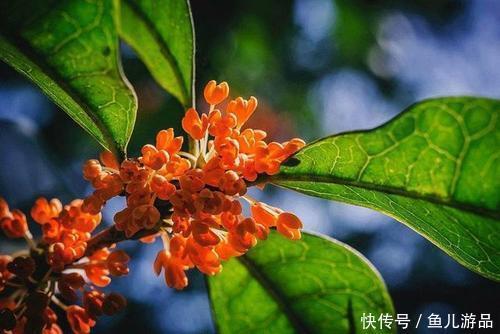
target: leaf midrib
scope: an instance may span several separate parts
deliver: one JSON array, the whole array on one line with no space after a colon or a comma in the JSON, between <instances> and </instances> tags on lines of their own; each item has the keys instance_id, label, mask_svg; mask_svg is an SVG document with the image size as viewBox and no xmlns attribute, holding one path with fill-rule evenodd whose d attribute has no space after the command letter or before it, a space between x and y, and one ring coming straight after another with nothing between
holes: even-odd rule
<instances>
[{"instance_id":1,"label":"leaf midrib","mask_svg":"<svg viewBox=\"0 0 500 334\"><path fill-rule=\"evenodd\" d=\"M297 333L306 333L304 334L312 333L302 321L291 307L287 303L284 297L280 291L274 288L273 284L262 272L258 267L246 254L237 258L240 263L247 269L252 277L260 284L276 303L280 309L287 318L292 327L294 328Z\"/></svg>"},{"instance_id":2,"label":"leaf midrib","mask_svg":"<svg viewBox=\"0 0 500 334\"><path fill-rule=\"evenodd\" d=\"M42 73L48 77L60 87L74 103L80 107L81 111L91 119L102 134L109 147L119 150L123 149L116 146L111 133L108 130L100 118L88 111L92 110L88 104L82 101L82 100L78 93L67 84L62 79L58 74L54 72L50 65L48 65L38 53L34 50L20 37L15 37L18 39L18 43L13 43L9 37L4 34L0 34L0 43L2 43L2 38L5 44L6 43L17 52L24 55L28 61L37 66ZM72 115L68 115L73 119ZM55 100L53 101L60 105ZM23 73L23 75L28 75Z\"/></svg>"},{"instance_id":3,"label":"leaf midrib","mask_svg":"<svg viewBox=\"0 0 500 334\"><path fill-rule=\"evenodd\" d=\"M349 186L390 194L398 195L408 198L426 201L432 203L446 206L473 214L479 215L486 218L500 219L500 211L496 211L481 207L476 206L461 202L446 200L437 196L427 195L398 188L345 179L333 176L318 175L312 174L299 174L295 175L285 174L280 174L273 176L268 176L258 179L255 183L269 182L280 185L280 181L284 182L288 181L293 182L308 182L328 184L333 184Z\"/></svg>"},{"instance_id":4,"label":"leaf midrib","mask_svg":"<svg viewBox=\"0 0 500 334\"><path fill-rule=\"evenodd\" d=\"M145 25L147 29L150 33L159 46L162 53L167 61L170 65L173 71L175 79L181 88L181 92L184 100L182 104L189 104L190 101L188 89L185 84L182 73L180 69L180 66L175 58L172 53L170 49L158 32L144 13L139 6L129 0L125 0L121 3L128 6L132 12L140 18Z\"/></svg>"}]
</instances>

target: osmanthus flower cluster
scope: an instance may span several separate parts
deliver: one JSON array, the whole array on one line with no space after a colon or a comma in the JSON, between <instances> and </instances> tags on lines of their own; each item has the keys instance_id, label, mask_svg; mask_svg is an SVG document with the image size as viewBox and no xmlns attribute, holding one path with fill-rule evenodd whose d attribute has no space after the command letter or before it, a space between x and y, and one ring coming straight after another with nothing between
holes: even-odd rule
<instances>
[{"instance_id":1,"label":"osmanthus flower cluster","mask_svg":"<svg viewBox=\"0 0 500 334\"><path fill-rule=\"evenodd\" d=\"M0 333L61 333L53 306L63 309L73 333L89 333L99 316L115 314L126 305L125 298L115 293L105 294L100 288L107 286L113 276L127 275L129 256L120 250L114 250L114 243L128 239L140 239L144 242L154 242L158 236L163 241L163 250L158 253L153 266L157 276L163 271L167 285L180 290L188 284L186 270L196 267L205 274L214 275L222 270L222 262L245 253L259 241L266 239L272 227L289 239L300 239L302 223L295 215L258 201L247 195L247 187L255 183L260 174L272 175L277 173L282 162L304 145L303 140L295 139L282 143L266 142L266 132L243 127L258 106L255 97L227 100L230 90L227 84L210 81L205 88L204 96L208 106L206 113L199 113L193 108L187 110L182 121L182 127L189 136L189 152L182 151L184 139L175 135L173 129L160 130L155 145L144 145L139 158L128 158L120 162L109 152L102 153L99 160L89 160L84 164L83 175L93 186L94 192L83 200L76 200L64 206L56 199L39 198L31 210L31 217L41 228L41 239L36 243L29 230L26 217L20 210L11 210L5 201L0 200L0 227L9 238L26 238L30 249L23 253L0 257ZM94 233L101 220L101 212L107 201L116 196L125 196L127 206L115 215L113 226L99 233ZM251 214L248 218L243 213L246 204Z\"/></svg>"},{"instance_id":2,"label":"osmanthus flower cluster","mask_svg":"<svg viewBox=\"0 0 500 334\"><path fill-rule=\"evenodd\" d=\"M84 168L84 177L92 183L96 189L93 195L86 199L84 204L91 212L98 213L106 201L117 194L124 192L127 199L127 207L115 216L116 228L130 237L141 230L158 228L165 248L159 253L154 263L154 269L157 274L163 271L168 285L177 289L183 289L188 283L185 270L195 267L207 275L214 275L221 270L221 261L244 254L260 240L265 239L273 226L282 234L291 239L300 239L301 222L295 215L256 201L246 194L248 182L256 181L258 174L275 174L284 160L303 146L304 142L297 138L284 143L265 143L266 134L263 130L241 129L257 108L257 100L253 96L246 100L240 97L227 103L223 111L217 107L228 97L229 87L225 82L217 85L215 81L210 81L205 88L204 95L209 107L208 113L199 114L194 108L187 110L182 121L182 127L191 138L192 153L181 151L184 138L175 136L172 128L158 132L155 145L144 145L139 159L127 159L119 165L110 159L102 164L96 160L89 160ZM241 198L250 205L251 217L244 217Z\"/></svg>"},{"instance_id":3,"label":"osmanthus flower cluster","mask_svg":"<svg viewBox=\"0 0 500 334\"><path fill-rule=\"evenodd\" d=\"M121 276L127 274L129 257L122 251L114 251L108 247L103 247L90 255L86 254L87 246L92 233L101 221L101 214L91 214L82 209L83 200L75 200L64 207L58 199L48 200L44 198L37 199L31 210L31 219L40 226L42 238L36 243L29 229L26 215L18 209L11 210L6 202L0 198L0 229L10 238L25 238L30 248L12 255L0 255L0 333L38 333L51 334L62 333L58 323L58 317L52 306L56 306L66 313L67 320L74 333L89 333L97 318L103 314L112 315L125 307L126 302L123 297L115 293L106 294L98 289L108 285L111 280L109 276Z\"/></svg>"}]
</instances>

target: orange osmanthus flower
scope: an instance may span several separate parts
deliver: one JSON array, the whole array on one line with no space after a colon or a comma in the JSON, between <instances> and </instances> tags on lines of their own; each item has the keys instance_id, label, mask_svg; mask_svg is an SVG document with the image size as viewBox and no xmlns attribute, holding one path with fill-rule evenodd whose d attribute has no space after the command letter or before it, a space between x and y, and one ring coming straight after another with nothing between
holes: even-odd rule
<instances>
[{"instance_id":1,"label":"orange osmanthus flower","mask_svg":"<svg viewBox=\"0 0 500 334\"><path fill-rule=\"evenodd\" d=\"M95 326L95 320L91 318L87 311L82 307L75 305L71 305L67 310L67 319L71 327L72 331L76 334L87 334L91 332L91 328Z\"/></svg>"},{"instance_id":2,"label":"orange osmanthus flower","mask_svg":"<svg viewBox=\"0 0 500 334\"><path fill-rule=\"evenodd\" d=\"M13 291L0 296L0 311L9 322L7 332L22 334L27 331L48 334L62 334L56 314L50 307L54 304L61 307L65 311L73 333L89 333L98 316L119 311L125 302L115 294L105 295L97 289L107 285L111 282L110 276L122 276L127 274L129 258L125 252L120 250L112 251L106 247L100 249L89 256L85 256L88 242L92 234L101 221L100 206L96 214L85 208L83 200L76 199L64 207L58 199L48 200L44 198L38 198L31 210L31 217L41 228L41 239L37 244L29 231L26 217L19 209L11 210L5 201L0 197L0 221L3 232L9 237L24 237L28 242L30 250L16 257L0 254L0 292L4 292L7 286ZM87 176L92 175L90 168L99 171L91 177L98 177L100 167L93 163L87 163ZM75 304L83 293L83 308ZM113 163L113 158L105 154L108 163ZM0 327L0 332L4 333L4 327ZM45 266L41 256L45 256ZM40 278L35 273L43 273ZM56 297L56 293L61 297L63 301ZM99 296L103 297L99 305ZM66 306L66 302L74 305Z\"/></svg>"},{"instance_id":3,"label":"orange osmanthus flower","mask_svg":"<svg viewBox=\"0 0 500 334\"><path fill-rule=\"evenodd\" d=\"M29 232L26 217L23 212L17 209L11 211L6 201L2 198L0 198L0 229L4 232L7 237L12 238L20 238L29 235Z\"/></svg>"},{"instance_id":4,"label":"orange osmanthus flower","mask_svg":"<svg viewBox=\"0 0 500 334\"><path fill-rule=\"evenodd\" d=\"M32 220L39 226L41 237L39 241L35 241L28 227L28 218L21 210L13 209L0 197L0 228L9 238L24 238L28 243L30 250L17 257L0 255L0 311L8 323L6 328L13 333L22 333L36 324L38 333L51 334L61 333L56 314L51 308L54 304L64 310L72 332L79 334L89 334L99 316L115 314L125 307L127 300L115 293L105 294L100 288L108 286L113 277L127 275L130 258L124 251L115 249L112 243L126 239L137 239L151 244L159 236L164 246L154 261L153 268L157 275L163 273L167 285L176 289L183 289L188 285L187 270L194 268L207 275L216 275L222 270L223 261L245 254L261 240L266 240L272 228L289 239L300 239L302 224L297 216L253 199L247 193L248 188L262 175L275 175L284 161L306 144L301 139L295 138L283 143L265 141L267 133L258 129L243 128L259 105L255 97L244 99L240 97L221 105L229 96L229 84L210 81L205 87L204 96L208 105L206 113L198 113L195 108L188 109L182 120L182 127L189 137L190 152L183 151L184 137L175 135L172 128L162 130L156 135L156 143L143 145L139 158L129 158L119 162L111 152L105 150L98 159L88 160L83 167L83 176L94 188L92 194L83 200L77 199L64 206L58 199L38 198L30 211ZM97 246L91 243L103 235L95 233L102 219L101 212L107 201L117 196L124 196L127 205L114 216L114 226L106 231L121 236L116 240ZM250 217L244 215L245 205L249 207ZM2 294L11 288L14 292L11 296Z\"/></svg>"},{"instance_id":5,"label":"orange osmanthus flower","mask_svg":"<svg viewBox=\"0 0 500 334\"><path fill-rule=\"evenodd\" d=\"M215 80L211 80L206 84L204 91L204 95L205 99L209 104L213 105L217 105L223 101L228 97L229 93L229 88L228 83L224 82L217 84Z\"/></svg>"},{"instance_id":6,"label":"orange osmanthus flower","mask_svg":"<svg viewBox=\"0 0 500 334\"><path fill-rule=\"evenodd\" d=\"M158 274L163 271L168 285L181 290L188 284L184 270L195 267L207 275L214 275L222 269L221 261L244 254L260 240L266 239L271 227L289 239L300 239L301 221L294 215L256 201L247 195L247 184L256 180L260 174L274 175L279 171L281 163L305 144L302 140L295 138L283 143L264 141L267 135L263 130L241 128L256 110L258 103L256 98L252 96L248 100L240 97L228 102L225 109L219 107L229 96L228 83L211 81L205 86L204 95L209 111L201 114L194 108L188 108L182 121L182 127L191 139L192 152L181 151L183 138L175 136L173 129L162 130L158 133L155 145L147 144L141 150L142 156L136 159L127 159L118 166L105 161L89 160L84 167L84 175L95 187L95 193L85 200L87 211L98 212L108 199L119 192L127 197L127 207L115 215L116 228L131 237L140 231L154 229L156 235L162 235L165 249L159 253L154 264L154 270ZM241 199L250 204L252 217L243 217Z\"/></svg>"}]
</instances>

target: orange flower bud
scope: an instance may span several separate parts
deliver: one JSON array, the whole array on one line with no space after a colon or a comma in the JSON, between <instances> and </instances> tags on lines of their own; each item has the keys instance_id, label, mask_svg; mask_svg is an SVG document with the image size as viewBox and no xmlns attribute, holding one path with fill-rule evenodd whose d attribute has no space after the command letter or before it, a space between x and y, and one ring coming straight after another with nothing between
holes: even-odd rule
<instances>
[{"instance_id":1,"label":"orange flower bud","mask_svg":"<svg viewBox=\"0 0 500 334\"><path fill-rule=\"evenodd\" d=\"M167 164L165 168L166 174L165 172L164 174L162 170L162 175L166 176L166 177L170 178L182 175L190 168L191 168L191 163L187 160L176 155L172 157L171 157L170 161Z\"/></svg>"},{"instance_id":2,"label":"orange flower bud","mask_svg":"<svg viewBox=\"0 0 500 334\"><path fill-rule=\"evenodd\" d=\"M116 213L114 217L115 227L116 225L117 230L121 231L125 231L127 237L129 237L136 233L139 229L139 227L134 226L133 223L133 219L132 214L133 208L129 207L128 207L121 211Z\"/></svg>"},{"instance_id":3,"label":"orange flower bud","mask_svg":"<svg viewBox=\"0 0 500 334\"><path fill-rule=\"evenodd\" d=\"M251 218L246 218L237 224L235 228L229 232L228 241L235 250L239 252L244 253L254 246L257 242L255 235L257 231L257 227L255 221Z\"/></svg>"},{"instance_id":4,"label":"orange flower bud","mask_svg":"<svg viewBox=\"0 0 500 334\"><path fill-rule=\"evenodd\" d=\"M173 215L172 216L172 220L174 224L172 228L174 233L179 234L185 237L189 236L191 232L191 224L187 215L183 215L178 212L179 211L174 211Z\"/></svg>"},{"instance_id":5,"label":"orange flower bud","mask_svg":"<svg viewBox=\"0 0 500 334\"><path fill-rule=\"evenodd\" d=\"M92 232L100 223L102 218L101 213L95 214L84 212L82 208L84 201L79 199L71 202L70 204L65 206L61 213L59 217L62 224L65 228L70 229L74 229L86 233ZM93 197L89 200L96 200L99 202L99 200ZM90 205L91 204L87 203L88 207L86 208L90 209ZM91 205L99 205L99 203L93 204Z\"/></svg>"},{"instance_id":6,"label":"orange flower bud","mask_svg":"<svg viewBox=\"0 0 500 334\"><path fill-rule=\"evenodd\" d=\"M222 178L219 181L219 188L226 194L232 196L237 194L241 196L246 193L246 185L243 179L239 177L239 175L234 171L230 170L226 171Z\"/></svg>"},{"instance_id":7,"label":"orange flower bud","mask_svg":"<svg viewBox=\"0 0 500 334\"><path fill-rule=\"evenodd\" d=\"M158 253L154 263L154 270L157 276L159 275L163 269L166 283L169 287L174 288L180 290L187 286L188 282L187 277L185 273L185 268L182 264L177 258L173 257L169 251L163 250Z\"/></svg>"},{"instance_id":8,"label":"orange flower bud","mask_svg":"<svg viewBox=\"0 0 500 334\"><path fill-rule=\"evenodd\" d=\"M140 169L139 163L137 161L131 160L125 160L121 165L121 166L119 174L123 182L129 182L139 173Z\"/></svg>"},{"instance_id":9,"label":"orange flower bud","mask_svg":"<svg viewBox=\"0 0 500 334\"><path fill-rule=\"evenodd\" d=\"M204 95L206 102L212 105L215 105L220 103L228 97L229 93L229 87L226 82L222 82L218 85L215 80L211 80L206 84L204 91Z\"/></svg>"},{"instance_id":10,"label":"orange flower bud","mask_svg":"<svg viewBox=\"0 0 500 334\"><path fill-rule=\"evenodd\" d=\"M263 224L256 223L256 229L255 236L260 240L266 240L270 232L270 231L269 227Z\"/></svg>"},{"instance_id":11,"label":"orange flower bud","mask_svg":"<svg viewBox=\"0 0 500 334\"><path fill-rule=\"evenodd\" d=\"M208 125L208 118L206 114L201 114L201 118L195 109L191 108L186 111L185 115L182 120L182 127L186 133L188 133L192 138L197 140L202 139L205 135Z\"/></svg>"},{"instance_id":12,"label":"orange flower bud","mask_svg":"<svg viewBox=\"0 0 500 334\"><path fill-rule=\"evenodd\" d=\"M218 137L215 141L215 149L219 154L221 158L221 163L222 167L229 168L233 168L237 165L238 161L239 148L239 144L237 140L228 137L222 138Z\"/></svg>"},{"instance_id":13,"label":"orange flower bud","mask_svg":"<svg viewBox=\"0 0 500 334\"><path fill-rule=\"evenodd\" d=\"M118 250L110 254L107 259L107 266L112 276L121 276L129 274L128 262L130 261L130 257L122 250Z\"/></svg>"},{"instance_id":14,"label":"orange flower bud","mask_svg":"<svg viewBox=\"0 0 500 334\"><path fill-rule=\"evenodd\" d=\"M290 142L285 143L284 148L284 153L286 156L287 157L295 153L303 147L304 147L306 143L302 139L296 138L294 138L289 141Z\"/></svg>"},{"instance_id":15,"label":"orange flower bud","mask_svg":"<svg viewBox=\"0 0 500 334\"><path fill-rule=\"evenodd\" d=\"M171 257L171 253L165 250L161 250L163 251L158 252L155 260L153 264L153 269L156 275L158 276L162 271L165 265L165 263L167 263Z\"/></svg>"},{"instance_id":16,"label":"orange flower bud","mask_svg":"<svg viewBox=\"0 0 500 334\"><path fill-rule=\"evenodd\" d=\"M99 183L96 187L97 190L94 193L104 202L111 198L119 195L123 190L123 183L120 176L117 174L102 174L99 178Z\"/></svg>"},{"instance_id":17,"label":"orange flower bud","mask_svg":"<svg viewBox=\"0 0 500 334\"><path fill-rule=\"evenodd\" d=\"M202 246L214 246L218 244L220 240L216 233L213 232L208 225L201 221L193 221L192 226L192 234L195 241Z\"/></svg>"},{"instance_id":18,"label":"orange flower bud","mask_svg":"<svg viewBox=\"0 0 500 334\"><path fill-rule=\"evenodd\" d=\"M181 189L177 191L171 196L170 201L174 208L174 209L180 213L187 213L185 212L194 213L195 209L193 201L193 196L189 191Z\"/></svg>"},{"instance_id":19,"label":"orange flower bud","mask_svg":"<svg viewBox=\"0 0 500 334\"><path fill-rule=\"evenodd\" d=\"M204 174L204 181L208 184L213 186L217 186L221 177L224 175L225 171L221 167L221 162L219 158L217 157L213 157L215 158L210 159L207 163L203 168Z\"/></svg>"},{"instance_id":20,"label":"orange flower bud","mask_svg":"<svg viewBox=\"0 0 500 334\"><path fill-rule=\"evenodd\" d=\"M286 157L284 149L282 145L276 142L272 142L267 145L261 142L256 144L255 155L255 168L258 173L265 173L269 175L273 175L279 172L280 165L282 160Z\"/></svg>"},{"instance_id":21,"label":"orange flower bud","mask_svg":"<svg viewBox=\"0 0 500 334\"><path fill-rule=\"evenodd\" d=\"M143 205L137 207L133 210L132 215L134 222L138 225L143 227L149 229L153 228L160 219L160 214L157 208L152 205L147 204Z\"/></svg>"},{"instance_id":22,"label":"orange flower bud","mask_svg":"<svg viewBox=\"0 0 500 334\"><path fill-rule=\"evenodd\" d=\"M144 180L135 180L128 183L125 189L126 191L130 195L127 199L127 203L133 206L148 203L152 195L149 190L150 184L148 184L148 179ZM135 202L137 204L131 204ZM139 201L137 203L134 201Z\"/></svg>"},{"instance_id":23,"label":"orange flower bud","mask_svg":"<svg viewBox=\"0 0 500 334\"><path fill-rule=\"evenodd\" d=\"M255 97L251 96L248 101L240 97L230 102L227 107L227 112L236 114L237 119L237 125L239 129L251 116L257 108L258 102Z\"/></svg>"},{"instance_id":24,"label":"orange flower bud","mask_svg":"<svg viewBox=\"0 0 500 334\"><path fill-rule=\"evenodd\" d=\"M203 181L204 177L204 174L202 170L190 170L184 175L179 178L180 185L181 189L194 193L199 191L203 189L205 186L205 182Z\"/></svg>"},{"instance_id":25,"label":"orange flower bud","mask_svg":"<svg viewBox=\"0 0 500 334\"><path fill-rule=\"evenodd\" d=\"M219 272L222 268L218 254L210 247L204 247L198 244L193 238L189 238L187 244L187 253L189 257L193 263L199 270L207 275L214 275Z\"/></svg>"},{"instance_id":26,"label":"orange flower bud","mask_svg":"<svg viewBox=\"0 0 500 334\"><path fill-rule=\"evenodd\" d=\"M239 216L230 212L226 211L221 214L221 223L227 231L228 230L233 230L235 227L239 222Z\"/></svg>"},{"instance_id":27,"label":"orange flower bud","mask_svg":"<svg viewBox=\"0 0 500 334\"><path fill-rule=\"evenodd\" d=\"M169 161L170 157L167 151L163 150L158 150L154 145L147 144L141 149L142 157L142 162L147 166L155 170L159 170Z\"/></svg>"},{"instance_id":28,"label":"orange flower bud","mask_svg":"<svg viewBox=\"0 0 500 334\"><path fill-rule=\"evenodd\" d=\"M254 159L243 158L241 162L239 168L242 174L245 179L246 180L251 182L256 180L258 175L258 174L255 168L255 163Z\"/></svg>"},{"instance_id":29,"label":"orange flower bud","mask_svg":"<svg viewBox=\"0 0 500 334\"><path fill-rule=\"evenodd\" d=\"M278 215L276 211L274 211L265 205L261 203L258 202L253 204L250 206L252 216L255 220L258 223L268 227L276 226Z\"/></svg>"},{"instance_id":30,"label":"orange flower bud","mask_svg":"<svg viewBox=\"0 0 500 334\"><path fill-rule=\"evenodd\" d=\"M106 151L101 152L100 156L99 156L104 166L117 170L119 170L120 166L120 164L117 159L115 155L110 151L104 150Z\"/></svg>"},{"instance_id":31,"label":"orange flower bud","mask_svg":"<svg viewBox=\"0 0 500 334\"><path fill-rule=\"evenodd\" d=\"M152 178L151 183L151 189L157 194L158 198L162 199L163 200L167 200L175 193L176 189L176 187L171 183L163 176L157 174Z\"/></svg>"},{"instance_id":32,"label":"orange flower bud","mask_svg":"<svg viewBox=\"0 0 500 334\"><path fill-rule=\"evenodd\" d=\"M215 250L219 256L222 260L226 261L233 257L241 256L243 253L237 251L231 244L226 241L222 241L224 242L219 243L216 248Z\"/></svg>"},{"instance_id":33,"label":"orange flower bud","mask_svg":"<svg viewBox=\"0 0 500 334\"><path fill-rule=\"evenodd\" d=\"M90 334L91 328L95 326L95 321L89 315L81 306L73 305L68 307L66 311L67 315L67 319L73 332L76 334Z\"/></svg>"},{"instance_id":34,"label":"orange flower bud","mask_svg":"<svg viewBox=\"0 0 500 334\"><path fill-rule=\"evenodd\" d=\"M90 238L90 233L81 231L74 229L63 229L59 237L60 242L64 245L65 249L63 249L71 255L70 261L81 257L84 255L87 245L86 241Z\"/></svg>"},{"instance_id":35,"label":"orange flower bud","mask_svg":"<svg viewBox=\"0 0 500 334\"><path fill-rule=\"evenodd\" d=\"M300 229L303 227L302 223L298 217L291 213L284 212L279 215L276 225L278 232L288 238L294 240L300 239L301 235Z\"/></svg>"},{"instance_id":36,"label":"orange flower bud","mask_svg":"<svg viewBox=\"0 0 500 334\"><path fill-rule=\"evenodd\" d=\"M127 197L127 203L129 207L135 207L148 204L151 202L152 196L153 194L149 192L147 188L141 188L129 194L131 195Z\"/></svg>"},{"instance_id":37,"label":"orange flower bud","mask_svg":"<svg viewBox=\"0 0 500 334\"><path fill-rule=\"evenodd\" d=\"M91 159L91 160L86 161L82 169L83 171L83 176L85 180L91 181L98 177L103 172L102 167L99 161L95 159Z\"/></svg>"},{"instance_id":38,"label":"orange flower bud","mask_svg":"<svg viewBox=\"0 0 500 334\"><path fill-rule=\"evenodd\" d=\"M42 225L43 240L48 243L52 243L56 242L59 238L61 231L62 227L60 222L59 220L54 218L50 220L46 223Z\"/></svg>"},{"instance_id":39,"label":"orange flower bud","mask_svg":"<svg viewBox=\"0 0 500 334\"><path fill-rule=\"evenodd\" d=\"M110 274L106 264L102 262L91 262L85 266L85 273L88 279L95 285L99 287L104 287L110 284L111 280L108 275Z\"/></svg>"},{"instance_id":40,"label":"orange flower bud","mask_svg":"<svg viewBox=\"0 0 500 334\"><path fill-rule=\"evenodd\" d=\"M75 258L75 254L74 250L70 247L66 247L64 243L60 242L57 242L52 244L47 255L47 260L48 264L52 267L52 269L58 272L63 270L65 265L70 264L73 260Z\"/></svg>"},{"instance_id":41,"label":"orange flower bud","mask_svg":"<svg viewBox=\"0 0 500 334\"><path fill-rule=\"evenodd\" d=\"M159 131L156 138L156 148L159 150L163 150L167 151L171 156L179 152L182 146L183 141L183 137L179 136L180 137L174 137L174 132L172 128L167 129Z\"/></svg>"},{"instance_id":42,"label":"orange flower bud","mask_svg":"<svg viewBox=\"0 0 500 334\"><path fill-rule=\"evenodd\" d=\"M194 206L196 210L202 212L214 215L221 213L223 209L224 200L225 198L223 194L219 192L214 192L210 190L205 188L206 189L201 190L197 196L194 202Z\"/></svg>"},{"instance_id":43,"label":"orange flower bud","mask_svg":"<svg viewBox=\"0 0 500 334\"><path fill-rule=\"evenodd\" d=\"M4 290L6 282L12 277L12 273L7 269L7 267L12 260L12 257L11 257L7 255L0 255L0 293ZM0 309L2 309L1 305L0 304Z\"/></svg>"},{"instance_id":44,"label":"orange flower bud","mask_svg":"<svg viewBox=\"0 0 500 334\"><path fill-rule=\"evenodd\" d=\"M210 113L209 117L209 121L210 125L209 130L210 135L217 137L225 137L230 136L237 124L237 117L233 114L228 114L222 115L219 110L215 110Z\"/></svg>"},{"instance_id":45,"label":"orange flower bud","mask_svg":"<svg viewBox=\"0 0 500 334\"><path fill-rule=\"evenodd\" d=\"M7 237L12 238L18 238L23 237L28 230L28 227L26 217L20 210L15 209L11 211L12 217L5 217L0 220L0 226L3 231Z\"/></svg>"},{"instance_id":46,"label":"orange flower bud","mask_svg":"<svg viewBox=\"0 0 500 334\"><path fill-rule=\"evenodd\" d=\"M172 255L173 256L180 259L184 259L186 255L185 253L186 251L186 239L181 236L177 235L174 235L170 240L170 251Z\"/></svg>"},{"instance_id":47,"label":"orange flower bud","mask_svg":"<svg viewBox=\"0 0 500 334\"><path fill-rule=\"evenodd\" d=\"M52 334L63 333L57 324L57 316L55 312L50 308L46 307L44 311L43 318L45 322L45 327L43 333L44 334Z\"/></svg>"},{"instance_id":48,"label":"orange flower bud","mask_svg":"<svg viewBox=\"0 0 500 334\"><path fill-rule=\"evenodd\" d=\"M4 199L0 197L0 220L6 217L10 217L11 219L11 215L8 204L7 203Z\"/></svg>"},{"instance_id":49,"label":"orange flower bud","mask_svg":"<svg viewBox=\"0 0 500 334\"><path fill-rule=\"evenodd\" d=\"M36 200L34 205L31 210L31 215L34 221L40 224L44 224L56 217L61 213L62 209L62 205L60 201L55 198L48 202L46 198L41 197Z\"/></svg>"},{"instance_id":50,"label":"orange flower bud","mask_svg":"<svg viewBox=\"0 0 500 334\"><path fill-rule=\"evenodd\" d=\"M107 259L111 253L110 249L106 247L104 248L98 249L97 251L93 252L91 256L89 258L90 261L98 262L102 262L107 260Z\"/></svg>"},{"instance_id":51,"label":"orange flower bud","mask_svg":"<svg viewBox=\"0 0 500 334\"><path fill-rule=\"evenodd\" d=\"M266 131L250 129L245 129L240 134L237 139L240 145L240 152L250 154L254 153L256 144L262 141L267 135Z\"/></svg>"},{"instance_id":52,"label":"orange flower bud","mask_svg":"<svg viewBox=\"0 0 500 334\"><path fill-rule=\"evenodd\" d=\"M96 290L86 291L83 295L83 305L85 310L92 318L96 318L104 313L103 312L102 308L105 296L103 292Z\"/></svg>"},{"instance_id":53,"label":"orange flower bud","mask_svg":"<svg viewBox=\"0 0 500 334\"><path fill-rule=\"evenodd\" d=\"M82 204L82 211L86 212L87 213L95 215L99 214L102 209L104 205L104 201L98 196L94 193L95 194L88 196L90 197L85 198Z\"/></svg>"}]
</instances>

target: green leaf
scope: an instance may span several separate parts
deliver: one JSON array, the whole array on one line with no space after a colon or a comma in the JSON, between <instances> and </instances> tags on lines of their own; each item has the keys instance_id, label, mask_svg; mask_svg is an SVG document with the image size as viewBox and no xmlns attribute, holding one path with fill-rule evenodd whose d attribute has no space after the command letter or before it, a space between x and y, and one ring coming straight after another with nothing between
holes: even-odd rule
<instances>
[{"instance_id":1,"label":"green leaf","mask_svg":"<svg viewBox=\"0 0 500 334\"><path fill-rule=\"evenodd\" d=\"M269 179L273 183L311 195L371 208L382 212L405 224L421 234L469 269L493 280L500 281L500 149L500 132L498 120L500 113L500 101L482 98L462 97L454 97L429 100L412 106L396 118L374 130L340 134L317 141L307 146L286 162L280 174Z\"/></svg>"},{"instance_id":2,"label":"green leaf","mask_svg":"<svg viewBox=\"0 0 500 334\"><path fill-rule=\"evenodd\" d=\"M166 90L178 99L184 107L192 107L194 72L194 44L192 18L188 0L121 0L121 18L120 33L122 37L135 51L145 64L157 82Z\"/></svg>"},{"instance_id":3,"label":"green leaf","mask_svg":"<svg viewBox=\"0 0 500 334\"><path fill-rule=\"evenodd\" d=\"M123 154L133 129L137 106L136 95L123 75L118 55L118 38L115 27L113 1L86 1L82 0L62 1L44 1L27 0L22 1L3 1L0 5L0 58L36 84L61 108L105 147Z\"/></svg>"},{"instance_id":4,"label":"green leaf","mask_svg":"<svg viewBox=\"0 0 500 334\"><path fill-rule=\"evenodd\" d=\"M209 278L208 282L211 301L218 330L221 334L230 333L363 333L391 333L391 330L362 330L361 315L371 313L376 316L382 313L393 314L393 306L385 286L379 274L366 259L350 247L332 239L304 233L302 240L292 241L285 238L273 231L267 240L261 242L245 256L232 259L225 264L222 273Z\"/></svg>"}]
</instances>

